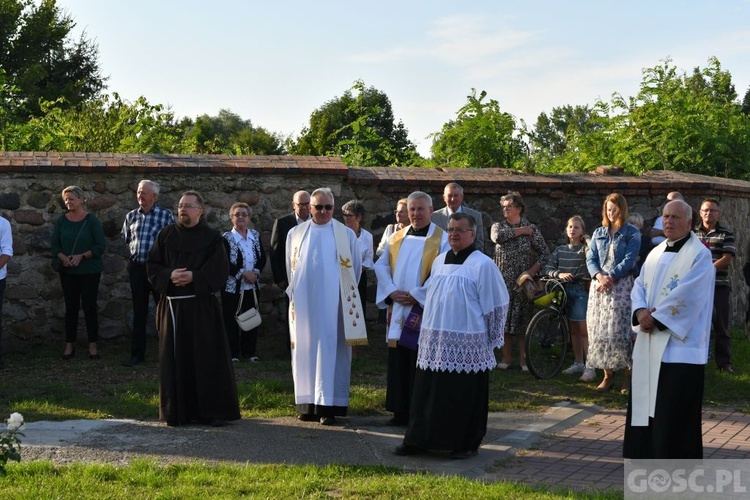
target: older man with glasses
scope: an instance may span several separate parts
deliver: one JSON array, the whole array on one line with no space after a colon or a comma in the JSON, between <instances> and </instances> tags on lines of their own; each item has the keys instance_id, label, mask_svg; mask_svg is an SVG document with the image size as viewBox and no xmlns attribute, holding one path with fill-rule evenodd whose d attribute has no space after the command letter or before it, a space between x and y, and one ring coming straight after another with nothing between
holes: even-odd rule
<instances>
[{"instance_id":1,"label":"older man with glasses","mask_svg":"<svg viewBox=\"0 0 750 500\"><path fill-rule=\"evenodd\" d=\"M450 250L439 255L433 262L425 293L416 297L425 304L418 349L414 387L410 410L410 419L403 443L394 452L399 455L409 455L429 450L447 450L453 459L468 458L476 454L487 429L490 373L497 364L493 350L502 348L509 296L501 273L492 260L474 246L477 223L471 215L463 213L452 213L447 228Z\"/></svg>"},{"instance_id":2,"label":"older man with glasses","mask_svg":"<svg viewBox=\"0 0 750 500\"><path fill-rule=\"evenodd\" d=\"M361 272L361 256L354 231L333 219L334 197L330 188L318 188L312 194L310 203L312 219L289 231L286 241L287 294L290 300L289 324L295 397L298 418L303 421L318 421L323 425L334 425L336 416L345 416L348 409L352 351L350 346L367 344L367 336L361 299L357 287Z\"/></svg>"},{"instance_id":3,"label":"older man with glasses","mask_svg":"<svg viewBox=\"0 0 750 500\"><path fill-rule=\"evenodd\" d=\"M702 222L699 226L695 228L695 233L706 247L711 251L713 264L716 271L713 306L714 305L712 322L714 334L714 357L718 370L729 373L735 373L731 361L731 350L729 326L731 283L729 279L728 269L736 254L735 241L733 233L730 229L719 224L719 219L721 214L718 200L712 199L706 199L701 203L700 214Z\"/></svg>"}]
</instances>

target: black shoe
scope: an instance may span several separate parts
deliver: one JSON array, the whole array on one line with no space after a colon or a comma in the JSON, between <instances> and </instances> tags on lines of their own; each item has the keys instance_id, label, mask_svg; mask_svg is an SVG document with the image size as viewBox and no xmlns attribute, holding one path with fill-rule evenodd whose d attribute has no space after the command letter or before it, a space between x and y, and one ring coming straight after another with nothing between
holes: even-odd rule
<instances>
[{"instance_id":1,"label":"black shoe","mask_svg":"<svg viewBox=\"0 0 750 500\"><path fill-rule=\"evenodd\" d=\"M316 421L319 419L313 414L298 414L297 419L304 422L309 422Z\"/></svg>"},{"instance_id":2,"label":"black shoe","mask_svg":"<svg viewBox=\"0 0 750 500\"><path fill-rule=\"evenodd\" d=\"M331 416L333 417L321 417L320 420L320 424L326 426L330 426L335 424L336 422L335 417Z\"/></svg>"},{"instance_id":3,"label":"black shoe","mask_svg":"<svg viewBox=\"0 0 750 500\"><path fill-rule=\"evenodd\" d=\"M179 426L179 423L176 421L171 420L167 420L166 423L167 426L171 427L175 427Z\"/></svg>"},{"instance_id":4,"label":"black shoe","mask_svg":"<svg viewBox=\"0 0 750 500\"><path fill-rule=\"evenodd\" d=\"M719 366L718 369L719 372L725 372L730 374L734 374L735 373L732 365L730 364L726 364L728 365Z\"/></svg>"},{"instance_id":5,"label":"black shoe","mask_svg":"<svg viewBox=\"0 0 750 500\"><path fill-rule=\"evenodd\" d=\"M409 417L408 413L396 412L392 418L387 421L387 424L391 426L407 426L409 422Z\"/></svg>"},{"instance_id":6,"label":"black shoe","mask_svg":"<svg viewBox=\"0 0 750 500\"><path fill-rule=\"evenodd\" d=\"M454 451L450 453L449 458L452 459L467 459L473 457L477 455L477 451L476 449L474 450L458 451Z\"/></svg>"},{"instance_id":7,"label":"black shoe","mask_svg":"<svg viewBox=\"0 0 750 500\"><path fill-rule=\"evenodd\" d=\"M424 450L420 448L411 446L406 444L401 444L395 448L394 453L399 456L407 456L420 454L424 453Z\"/></svg>"},{"instance_id":8,"label":"black shoe","mask_svg":"<svg viewBox=\"0 0 750 500\"><path fill-rule=\"evenodd\" d=\"M75 357L75 349L73 349L70 353L66 354L63 354L61 359L64 360L69 360Z\"/></svg>"},{"instance_id":9,"label":"black shoe","mask_svg":"<svg viewBox=\"0 0 750 500\"><path fill-rule=\"evenodd\" d=\"M144 363L144 359L135 357L132 357L122 361L121 364L122 366L131 367L139 365Z\"/></svg>"}]
</instances>

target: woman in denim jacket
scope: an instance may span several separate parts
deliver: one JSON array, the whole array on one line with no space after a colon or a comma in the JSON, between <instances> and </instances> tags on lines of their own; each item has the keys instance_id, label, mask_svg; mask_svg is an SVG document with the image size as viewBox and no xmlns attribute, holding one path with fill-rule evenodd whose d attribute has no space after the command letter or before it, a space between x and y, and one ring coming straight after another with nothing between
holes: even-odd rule
<instances>
[{"instance_id":1,"label":"woman in denim jacket","mask_svg":"<svg viewBox=\"0 0 750 500\"><path fill-rule=\"evenodd\" d=\"M613 386L614 371L625 369L625 378L621 391L626 394L630 388L630 374L632 350L631 331L631 292L634 279L633 275L640 247L641 234L637 228L628 222L628 209L626 200L621 194L613 193L606 198L602 208L602 226L594 232L587 255L587 265L592 281L589 293L589 301L587 313L587 322L589 333L589 344L586 368L591 369L584 380L592 380L595 376L594 368L604 369L604 377L596 390L602 392L610 390Z\"/></svg>"}]
</instances>

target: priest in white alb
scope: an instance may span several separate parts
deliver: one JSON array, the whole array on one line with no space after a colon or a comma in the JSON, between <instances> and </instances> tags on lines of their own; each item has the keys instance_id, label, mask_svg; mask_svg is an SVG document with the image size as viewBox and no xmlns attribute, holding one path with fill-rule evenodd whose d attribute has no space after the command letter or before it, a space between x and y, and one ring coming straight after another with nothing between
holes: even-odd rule
<instances>
[{"instance_id":1,"label":"priest in white alb","mask_svg":"<svg viewBox=\"0 0 750 500\"><path fill-rule=\"evenodd\" d=\"M450 216L447 228L450 250L441 254L434 260L430 276L426 284L426 295L416 297L425 304L418 344L417 366L410 412L410 419L403 443L394 452L399 455L411 455L429 450L450 452L451 459L468 458L476 454L487 429L490 373L497 365L493 349L500 349L504 343L504 331L509 301L509 297L502 275L493 261L474 246L477 224L473 216L465 213L454 213Z\"/></svg>"},{"instance_id":2,"label":"priest in white alb","mask_svg":"<svg viewBox=\"0 0 750 500\"><path fill-rule=\"evenodd\" d=\"M295 397L298 418L303 421L318 421L323 425L333 425L337 416L345 416L348 410L351 367L351 345L366 345L367 339L362 304L357 287L361 271L361 258L355 233L344 225L333 219L334 197L329 188L319 188L311 194L311 219L295 227L288 233L286 243L286 264L289 285L286 291L290 299L289 324Z\"/></svg>"},{"instance_id":3,"label":"priest in white alb","mask_svg":"<svg viewBox=\"0 0 750 500\"><path fill-rule=\"evenodd\" d=\"M691 231L692 209L685 201L671 201L663 209L663 230L667 239L650 252L632 290L633 328L636 338L633 354L632 388L627 413L622 456L632 459L701 459L703 455L701 423L705 365L707 361L713 302L714 279L715 273L710 252Z\"/></svg>"},{"instance_id":4,"label":"priest in white alb","mask_svg":"<svg viewBox=\"0 0 750 500\"><path fill-rule=\"evenodd\" d=\"M445 231L430 221L433 210L432 198L424 192L416 191L407 196L407 207L410 224L392 235L387 243L383 253L374 267L377 278L377 290L376 303L379 308L388 309L387 320L388 364L386 399L386 409L394 414L388 424L406 426L409 420L409 411L416 367L416 337L419 333L418 319L422 304L414 296L427 280L434 259L449 248ZM413 327L404 329L405 325Z\"/></svg>"}]
</instances>

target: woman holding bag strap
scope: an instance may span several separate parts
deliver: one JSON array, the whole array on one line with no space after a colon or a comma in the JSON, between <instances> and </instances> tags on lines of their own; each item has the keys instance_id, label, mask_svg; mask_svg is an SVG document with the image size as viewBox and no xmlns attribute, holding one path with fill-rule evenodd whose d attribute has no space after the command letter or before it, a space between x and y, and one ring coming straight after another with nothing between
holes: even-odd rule
<instances>
[{"instance_id":1,"label":"woman holding bag strap","mask_svg":"<svg viewBox=\"0 0 750 500\"><path fill-rule=\"evenodd\" d=\"M258 328L241 332L235 319L237 312L243 312L253 307L258 307L254 300L255 294L251 293L254 288L258 292L260 274L265 266L266 256L257 231L249 228L251 209L247 203L237 202L230 207L229 214L234 228L224 233L230 266L225 289L221 292L223 317L231 351L232 361L236 362L241 359L253 362L259 361L256 350ZM245 293L241 294L243 287Z\"/></svg>"},{"instance_id":2,"label":"woman holding bag strap","mask_svg":"<svg viewBox=\"0 0 750 500\"><path fill-rule=\"evenodd\" d=\"M75 344L77 337L78 311L82 304L84 313L89 344L89 359L99 359L98 348L98 320L97 297L101 273L103 269L102 256L106 248L105 236L100 219L84 210L86 200L83 190L77 186L68 186L62 190L62 196L67 212L59 217L54 226L51 241L51 252L53 257L57 257L62 262L62 271L60 277L65 303L65 348L62 358L67 360L75 356Z\"/></svg>"}]
</instances>

